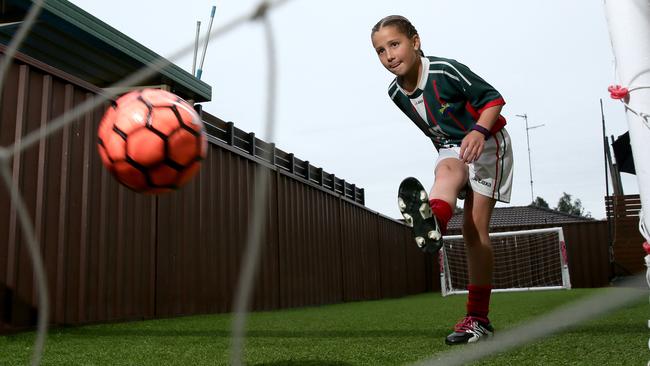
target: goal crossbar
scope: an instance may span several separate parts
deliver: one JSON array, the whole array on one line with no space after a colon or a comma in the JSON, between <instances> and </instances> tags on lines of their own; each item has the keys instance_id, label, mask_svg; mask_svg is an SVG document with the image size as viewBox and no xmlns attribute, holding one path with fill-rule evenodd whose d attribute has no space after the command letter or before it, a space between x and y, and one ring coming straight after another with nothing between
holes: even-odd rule
<instances>
[{"instance_id":1,"label":"goal crossbar","mask_svg":"<svg viewBox=\"0 0 650 366\"><path fill-rule=\"evenodd\" d=\"M507 236L511 236L519 234L534 234L547 233L558 232L562 241L564 240L563 236L563 232L561 227L554 227L550 228L535 229L515 231L501 232L495 232L489 234L490 238L495 238ZM446 240L463 239L463 235L452 235L443 237Z\"/></svg>"}]
</instances>

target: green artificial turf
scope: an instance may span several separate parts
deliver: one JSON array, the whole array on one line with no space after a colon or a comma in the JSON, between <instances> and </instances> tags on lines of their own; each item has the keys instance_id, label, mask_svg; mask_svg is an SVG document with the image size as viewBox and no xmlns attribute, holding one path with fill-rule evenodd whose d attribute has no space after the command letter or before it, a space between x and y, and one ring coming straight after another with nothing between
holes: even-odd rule
<instances>
[{"instance_id":1,"label":"green artificial turf","mask_svg":"<svg viewBox=\"0 0 650 366\"><path fill-rule=\"evenodd\" d=\"M436 293L398 299L352 303L250 314L245 349L245 362L249 365L394 365L420 361L450 349L444 342L444 338L464 312L465 295L457 295L444 298ZM42 365L225 365L229 363L230 329L230 315L222 314L126 323L52 329L49 333ZM479 362L480 365L645 365L650 359L648 348L650 305L644 300L599 319L595 319L567 331ZM596 290L576 289L568 291L549 291L493 294L491 318L497 332L547 312L561 305L591 294ZM30 361L34 332L0 337L0 365L25 365Z\"/></svg>"}]
</instances>

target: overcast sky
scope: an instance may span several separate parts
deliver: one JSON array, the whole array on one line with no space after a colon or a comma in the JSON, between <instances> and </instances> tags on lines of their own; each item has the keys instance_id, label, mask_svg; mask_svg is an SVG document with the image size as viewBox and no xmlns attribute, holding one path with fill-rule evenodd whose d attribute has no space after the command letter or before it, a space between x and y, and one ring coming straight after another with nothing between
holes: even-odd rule
<instances>
[{"instance_id":1,"label":"overcast sky","mask_svg":"<svg viewBox=\"0 0 650 366\"><path fill-rule=\"evenodd\" d=\"M605 185L601 121L599 99L603 98L608 135L620 135L628 130L622 105L610 99L606 87L616 81L613 57L602 1L592 0L455 0L435 1L405 0L341 1L294 0L271 12L278 50L278 78L276 142L279 148L364 188L367 207L389 216L397 218L396 193L400 181L407 176L418 177L426 187L433 183L433 167L437 155L431 143L409 119L402 114L387 96L387 86L393 78L380 64L370 42L370 28L381 18L390 14L400 14L409 18L419 31L425 54L455 59L467 65L499 90L508 103L503 111L514 146L515 171L511 205L528 205L531 200L529 169L524 120L514 115L527 113L530 126L545 125L529 131L535 196L542 196L553 208L564 191L580 199L586 209L596 218L604 218ZM204 105L206 111L261 137L265 120L266 58L263 29L259 23L249 23L220 38L211 40L206 57L202 79L213 87L213 101ZM252 10L258 2L252 0L128 1L71 0L77 5L163 56L170 55L184 45L193 43L197 20L202 21L202 33L206 30L212 5L218 6L213 28ZM623 173L625 194L638 193L636 177ZM190 54L176 63L187 70L191 69L192 59Z\"/></svg>"}]
</instances>

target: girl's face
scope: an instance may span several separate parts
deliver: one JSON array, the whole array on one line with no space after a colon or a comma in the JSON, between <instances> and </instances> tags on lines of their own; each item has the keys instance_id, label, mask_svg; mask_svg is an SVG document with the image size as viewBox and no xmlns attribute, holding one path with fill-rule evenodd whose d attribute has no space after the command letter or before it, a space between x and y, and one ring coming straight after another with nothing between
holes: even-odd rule
<instances>
[{"instance_id":1,"label":"girl's face","mask_svg":"<svg viewBox=\"0 0 650 366\"><path fill-rule=\"evenodd\" d=\"M404 76L417 67L420 57L419 53L420 43L419 36L416 35L410 39L395 26L385 26L372 34L372 42L382 65L392 73L398 76Z\"/></svg>"}]
</instances>

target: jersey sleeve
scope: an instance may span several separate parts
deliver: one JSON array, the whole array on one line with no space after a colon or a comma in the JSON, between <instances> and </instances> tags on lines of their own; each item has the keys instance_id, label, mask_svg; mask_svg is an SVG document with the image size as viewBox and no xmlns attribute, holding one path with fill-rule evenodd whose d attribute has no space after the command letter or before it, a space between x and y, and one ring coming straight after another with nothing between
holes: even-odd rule
<instances>
[{"instance_id":1,"label":"jersey sleeve","mask_svg":"<svg viewBox=\"0 0 650 366\"><path fill-rule=\"evenodd\" d=\"M472 107L480 114L486 109L491 107L505 104L505 100L497 90L463 64L454 60L449 60L445 65L445 74L451 79L450 84L456 88L456 91L464 96Z\"/></svg>"}]
</instances>

